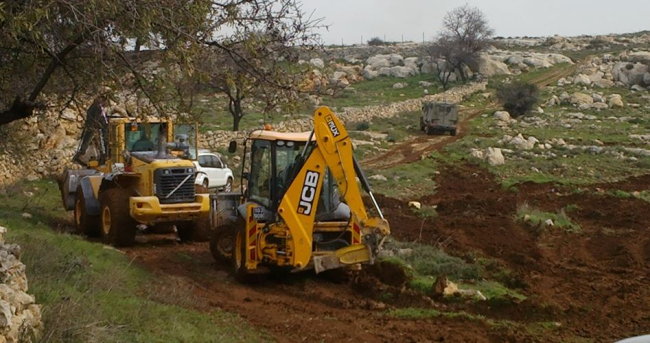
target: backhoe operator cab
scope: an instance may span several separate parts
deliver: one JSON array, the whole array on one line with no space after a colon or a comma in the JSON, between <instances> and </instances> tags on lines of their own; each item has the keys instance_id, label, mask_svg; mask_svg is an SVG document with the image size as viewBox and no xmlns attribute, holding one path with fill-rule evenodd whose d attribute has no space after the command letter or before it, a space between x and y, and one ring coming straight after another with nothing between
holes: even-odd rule
<instances>
[{"instance_id":1,"label":"backhoe operator cab","mask_svg":"<svg viewBox=\"0 0 650 343\"><path fill-rule=\"evenodd\" d=\"M232 263L236 278L245 280L249 275L279 268L293 271L314 268L317 273L326 270L373 262L380 241L390 232L388 223L377 206L367 181L354 158L351 141L343 125L327 107L321 107L315 111L313 132L284 133L262 130L251 132L245 143L241 193L221 193L212 196L212 225L215 229L211 243L211 250L215 259ZM362 186L370 195L380 217L370 217L363 203L357 177L361 182ZM236 145L231 144L232 153Z\"/></svg>"},{"instance_id":2,"label":"backhoe operator cab","mask_svg":"<svg viewBox=\"0 0 650 343\"><path fill-rule=\"evenodd\" d=\"M144 224L151 228L167 228L175 226L181 240L193 239L197 218L209 215L209 194L196 194L194 184L196 169L191 160L197 156L197 124L174 124L171 120L151 118L145 122L132 118L108 116L105 128L86 126L81 146L74 159L85 168L74 170L66 170L59 181L65 209L74 211L76 232L90 236L101 236L106 243L118 246L128 246L134 243L138 224ZM87 137L87 130L96 130Z\"/></svg>"}]
</instances>

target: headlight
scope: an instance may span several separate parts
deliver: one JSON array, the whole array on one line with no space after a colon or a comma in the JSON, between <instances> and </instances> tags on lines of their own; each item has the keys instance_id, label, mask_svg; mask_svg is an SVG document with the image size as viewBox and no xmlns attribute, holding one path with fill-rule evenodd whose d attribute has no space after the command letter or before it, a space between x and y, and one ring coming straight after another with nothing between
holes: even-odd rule
<instances>
[{"instance_id":1,"label":"headlight","mask_svg":"<svg viewBox=\"0 0 650 343\"><path fill-rule=\"evenodd\" d=\"M168 169L164 169L163 172L164 175L168 175L172 172Z\"/></svg>"},{"instance_id":2,"label":"headlight","mask_svg":"<svg viewBox=\"0 0 650 343\"><path fill-rule=\"evenodd\" d=\"M190 168L188 168L187 171L188 174L190 174L194 173L194 169Z\"/></svg>"}]
</instances>

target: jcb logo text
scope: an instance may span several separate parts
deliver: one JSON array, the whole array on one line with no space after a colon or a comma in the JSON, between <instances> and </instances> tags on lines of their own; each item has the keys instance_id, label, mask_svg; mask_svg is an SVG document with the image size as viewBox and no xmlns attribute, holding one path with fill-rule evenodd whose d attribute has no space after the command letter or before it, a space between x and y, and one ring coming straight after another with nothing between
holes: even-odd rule
<instances>
[{"instance_id":1,"label":"jcb logo text","mask_svg":"<svg viewBox=\"0 0 650 343\"><path fill-rule=\"evenodd\" d=\"M312 211L313 204L315 197L320 176L318 172L311 171L307 171L304 182L300 200L297 212L304 215L310 215Z\"/></svg>"}]
</instances>

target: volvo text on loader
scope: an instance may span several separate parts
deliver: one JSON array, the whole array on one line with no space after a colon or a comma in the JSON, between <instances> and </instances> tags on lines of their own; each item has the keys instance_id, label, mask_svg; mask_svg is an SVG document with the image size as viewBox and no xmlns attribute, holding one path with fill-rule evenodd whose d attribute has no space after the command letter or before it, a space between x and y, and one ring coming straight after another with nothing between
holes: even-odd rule
<instances>
[{"instance_id":1,"label":"volvo text on loader","mask_svg":"<svg viewBox=\"0 0 650 343\"><path fill-rule=\"evenodd\" d=\"M90 236L101 236L105 243L117 246L128 246L134 244L138 224L144 224L153 229L172 231L175 225L181 240L192 239L198 218L209 214L209 194L196 194L194 182L196 169L191 159L196 157L197 124L174 125L171 120L155 118L143 122L134 118L103 116L105 122L101 125L86 125L80 149L75 157L82 169L65 171L59 181L65 210L74 210L76 232Z\"/></svg>"},{"instance_id":2,"label":"volvo text on loader","mask_svg":"<svg viewBox=\"0 0 650 343\"><path fill-rule=\"evenodd\" d=\"M242 176L248 186L239 193L222 193L213 195L211 221L215 231L211 241L211 252L217 260L230 260L237 279L244 282L252 275L279 269L293 271L314 268L316 273L341 267L372 263L383 238L390 234L389 224L384 218L373 196L368 182L354 157L352 142L341 122L326 106L315 110L313 131L301 133L284 133L262 130L252 132L246 140L244 154L250 161L242 166ZM368 193L378 216L370 216L363 202L359 184ZM234 152L237 143L231 142L230 151Z\"/></svg>"}]
</instances>

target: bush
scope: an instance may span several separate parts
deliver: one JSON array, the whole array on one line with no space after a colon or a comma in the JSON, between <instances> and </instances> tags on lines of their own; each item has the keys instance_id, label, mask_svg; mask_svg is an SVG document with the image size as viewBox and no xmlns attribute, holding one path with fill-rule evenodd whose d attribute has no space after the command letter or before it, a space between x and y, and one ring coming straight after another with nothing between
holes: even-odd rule
<instances>
[{"instance_id":1,"label":"bush","mask_svg":"<svg viewBox=\"0 0 650 343\"><path fill-rule=\"evenodd\" d=\"M369 129L370 129L370 125L368 122L364 121L365 122L360 122L356 124L355 129L355 130L360 131L365 131Z\"/></svg>"},{"instance_id":2,"label":"bush","mask_svg":"<svg viewBox=\"0 0 650 343\"><path fill-rule=\"evenodd\" d=\"M377 37L372 37L367 43L368 45L373 46L385 45L385 43L381 38Z\"/></svg>"},{"instance_id":3,"label":"bush","mask_svg":"<svg viewBox=\"0 0 650 343\"><path fill-rule=\"evenodd\" d=\"M497 98L503 105L504 109L508 111L513 118L518 117L527 113L539 102L539 91L537 86L529 83L517 82L518 83L513 83L502 86L497 92Z\"/></svg>"}]
</instances>

